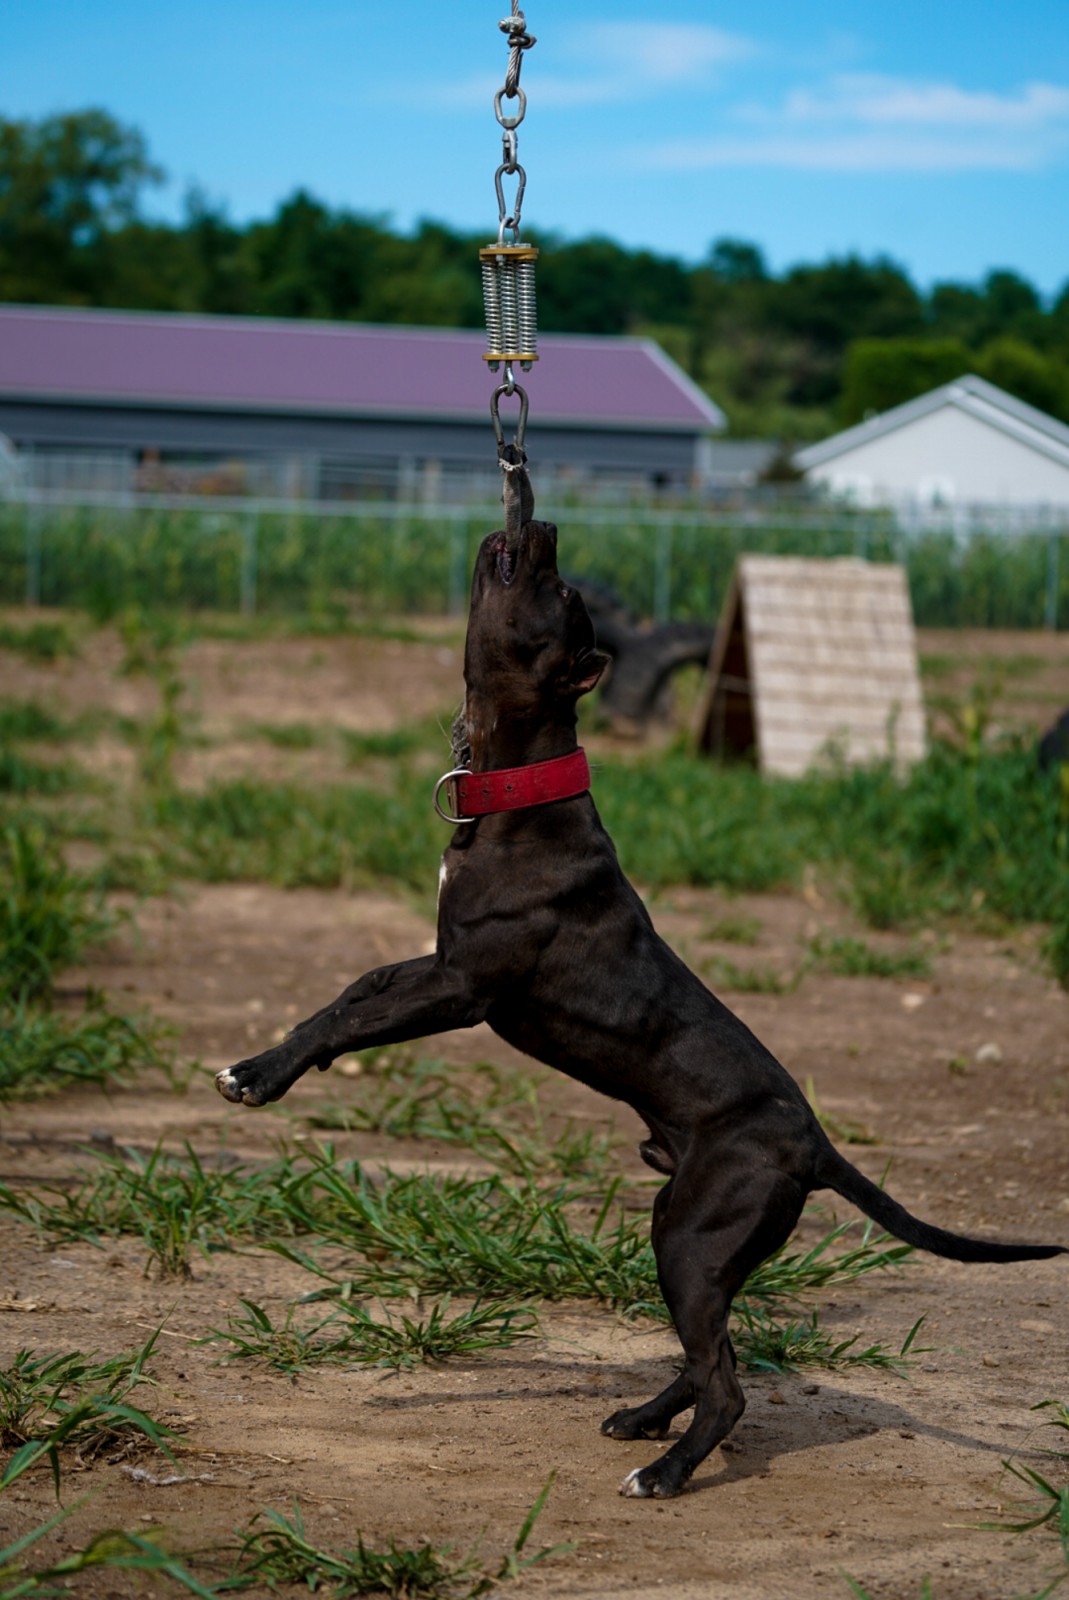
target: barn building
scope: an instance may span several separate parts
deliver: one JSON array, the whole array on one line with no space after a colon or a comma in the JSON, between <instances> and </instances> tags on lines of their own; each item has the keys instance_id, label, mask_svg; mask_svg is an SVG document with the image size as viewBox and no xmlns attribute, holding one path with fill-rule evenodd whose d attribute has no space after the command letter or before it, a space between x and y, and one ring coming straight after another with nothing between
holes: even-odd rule
<instances>
[{"instance_id":1,"label":"barn building","mask_svg":"<svg viewBox=\"0 0 1069 1600\"><path fill-rule=\"evenodd\" d=\"M495 379L482 359L484 336L476 331L9 306L0 308L0 448L21 461L24 480L40 487L176 493L233 493L292 499L345 499L379 492L444 496L469 492L472 472L494 471L496 457L488 407ZM538 365L519 377L531 397L527 447L542 482L606 476L646 486L691 487L709 477L710 436L726 427L724 415L657 345L648 339L543 334ZM501 400L506 437L515 430L516 401Z\"/></svg>"},{"instance_id":2,"label":"barn building","mask_svg":"<svg viewBox=\"0 0 1069 1600\"><path fill-rule=\"evenodd\" d=\"M1069 427L979 377L965 376L796 453L794 460L809 482L861 505L904 504L930 508L991 507L1046 510L1069 517Z\"/></svg>"}]
</instances>

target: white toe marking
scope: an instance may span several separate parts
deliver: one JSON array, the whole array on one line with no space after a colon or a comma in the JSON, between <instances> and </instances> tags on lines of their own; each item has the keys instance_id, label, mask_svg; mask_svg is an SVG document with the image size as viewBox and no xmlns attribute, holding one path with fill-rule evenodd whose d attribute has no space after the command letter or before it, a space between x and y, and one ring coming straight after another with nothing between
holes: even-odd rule
<instances>
[{"instance_id":1,"label":"white toe marking","mask_svg":"<svg viewBox=\"0 0 1069 1600\"><path fill-rule=\"evenodd\" d=\"M647 1497L647 1491L640 1486L639 1479L642 1468L635 1468L626 1475L620 1486L620 1494L627 1497Z\"/></svg>"}]
</instances>

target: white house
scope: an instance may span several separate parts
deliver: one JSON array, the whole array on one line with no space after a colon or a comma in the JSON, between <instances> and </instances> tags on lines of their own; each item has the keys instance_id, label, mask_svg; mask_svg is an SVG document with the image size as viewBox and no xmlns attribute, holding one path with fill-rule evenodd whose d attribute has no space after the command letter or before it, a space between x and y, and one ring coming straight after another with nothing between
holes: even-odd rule
<instances>
[{"instance_id":1,"label":"white house","mask_svg":"<svg viewBox=\"0 0 1069 1600\"><path fill-rule=\"evenodd\" d=\"M796 453L794 460L808 481L859 504L1041 508L1069 515L1069 427L980 378L969 374Z\"/></svg>"}]
</instances>

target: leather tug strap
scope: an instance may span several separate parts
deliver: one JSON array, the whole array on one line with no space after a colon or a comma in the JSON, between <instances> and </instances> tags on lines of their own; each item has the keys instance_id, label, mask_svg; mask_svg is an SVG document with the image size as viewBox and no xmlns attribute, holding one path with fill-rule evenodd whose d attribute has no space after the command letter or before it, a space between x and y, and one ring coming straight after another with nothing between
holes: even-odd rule
<instances>
[{"instance_id":1,"label":"leather tug strap","mask_svg":"<svg viewBox=\"0 0 1069 1600\"><path fill-rule=\"evenodd\" d=\"M439 816L453 824L476 820L480 816L536 806L582 794L590 788L590 770L585 751L579 748L568 755L525 766L477 773L461 768L445 774L437 783L434 793L434 807ZM456 814L452 815L443 810L439 803L439 794L446 784L451 785L450 795Z\"/></svg>"}]
</instances>

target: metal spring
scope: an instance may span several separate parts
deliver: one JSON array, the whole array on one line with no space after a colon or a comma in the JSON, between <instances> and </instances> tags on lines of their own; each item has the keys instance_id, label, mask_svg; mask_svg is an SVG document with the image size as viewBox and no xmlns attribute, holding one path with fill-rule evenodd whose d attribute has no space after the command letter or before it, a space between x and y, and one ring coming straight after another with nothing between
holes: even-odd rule
<instances>
[{"instance_id":1,"label":"metal spring","mask_svg":"<svg viewBox=\"0 0 1069 1600\"><path fill-rule=\"evenodd\" d=\"M537 255L535 248L521 244L510 246L491 246L480 251L488 347L485 358L494 372L501 362L518 361L526 372L537 358L537 316L534 263Z\"/></svg>"},{"instance_id":2,"label":"metal spring","mask_svg":"<svg viewBox=\"0 0 1069 1600\"><path fill-rule=\"evenodd\" d=\"M518 327L518 347L520 351L537 355L537 308L535 282L535 264L533 259L522 259L516 262L516 276ZM523 370L530 370L531 362L522 362Z\"/></svg>"},{"instance_id":3,"label":"metal spring","mask_svg":"<svg viewBox=\"0 0 1069 1600\"><path fill-rule=\"evenodd\" d=\"M503 336L498 274L494 262L484 256L481 263L488 350L488 354L501 351L503 343ZM496 370L496 364L492 370Z\"/></svg>"},{"instance_id":4,"label":"metal spring","mask_svg":"<svg viewBox=\"0 0 1069 1600\"><path fill-rule=\"evenodd\" d=\"M514 263L506 257L501 261L499 273L499 289L501 313L502 341L502 353L515 356L521 348L518 343L518 311Z\"/></svg>"}]
</instances>

